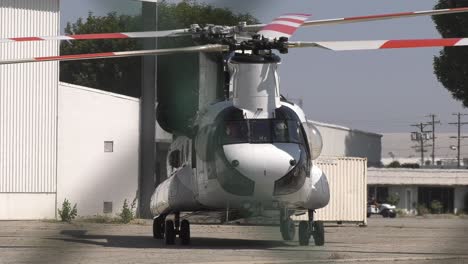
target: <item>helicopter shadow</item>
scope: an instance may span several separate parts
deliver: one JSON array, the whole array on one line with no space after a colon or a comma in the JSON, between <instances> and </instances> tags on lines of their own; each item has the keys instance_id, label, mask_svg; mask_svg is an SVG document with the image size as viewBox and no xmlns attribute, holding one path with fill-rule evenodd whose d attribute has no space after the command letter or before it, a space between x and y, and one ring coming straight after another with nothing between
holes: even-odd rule
<instances>
[{"instance_id":1,"label":"helicopter shadow","mask_svg":"<svg viewBox=\"0 0 468 264\"><path fill-rule=\"evenodd\" d=\"M118 248L133 248L138 249L149 248L180 249L178 248L189 249L217 249L221 250L228 249L269 249L274 250L274 248L283 247L295 247L294 242L289 243L281 241L269 240L236 239L226 238L191 237L190 245L180 245L178 238L175 245L166 245L163 239L155 239L149 236L137 236L115 235L99 235L87 234L87 230L62 230L60 234L66 237L60 238L48 238L54 240L59 240L65 242Z\"/></svg>"}]
</instances>

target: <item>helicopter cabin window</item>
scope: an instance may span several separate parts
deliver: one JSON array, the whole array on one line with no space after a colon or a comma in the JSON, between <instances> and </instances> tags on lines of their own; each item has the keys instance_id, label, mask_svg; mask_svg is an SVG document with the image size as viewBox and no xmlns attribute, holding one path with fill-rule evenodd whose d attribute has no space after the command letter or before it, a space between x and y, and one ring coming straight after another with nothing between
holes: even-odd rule
<instances>
[{"instance_id":1,"label":"helicopter cabin window","mask_svg":"<svg viewBox=\"0 0 468 264\"><path fill-rule=\"evenodd\" d=\"M180 150L175 150L173 151L172 151L169 157L169 165L174 168L179 168L181 165L181 154Z\"/></svg>"},{"instance_id":2,"label":"helicopter cabin window","mask_svg":"<svg viewBox=\"0 0 468 264\"><path fill-rule=\"evenodd\" d=\"M257 143L296 143L303 144L304 141L300 124L298 122L291 120L263 119L258 119L254 120L250 119L251 120L235 121L229 121L224 124L224 131L223 144Z\"/></svg>"}]
</instances>

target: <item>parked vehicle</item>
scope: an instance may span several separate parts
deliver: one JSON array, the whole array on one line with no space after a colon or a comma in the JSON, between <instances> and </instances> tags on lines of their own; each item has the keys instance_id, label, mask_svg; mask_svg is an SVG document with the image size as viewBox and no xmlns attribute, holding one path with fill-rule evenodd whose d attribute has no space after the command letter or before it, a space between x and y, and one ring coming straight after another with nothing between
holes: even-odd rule
<instances>
[{"instance_id":1,"label":"parked vehicle","mask_svg":"<svg viewBox=\"0 0 468 264\"><path fill-rule=\"evenodd\" d=\"M382 203L384 204L368 204L367 211L367 217L369 217L374 214L379 214L383 216L385 218L389 217L391 218L395 218L396 216L396 206L388 204Z\"/></svg>"}]
</instances>

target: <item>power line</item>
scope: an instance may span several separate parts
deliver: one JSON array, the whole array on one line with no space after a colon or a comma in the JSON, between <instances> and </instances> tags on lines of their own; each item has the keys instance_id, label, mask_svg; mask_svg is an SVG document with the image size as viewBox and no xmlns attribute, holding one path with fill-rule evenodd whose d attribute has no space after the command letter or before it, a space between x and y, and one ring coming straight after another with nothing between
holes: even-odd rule
<instances>
[{"instance_id":1,"label":"power line","mask_svg":"<svg viewBox=\"0 0 468 264\"><path fill-rule=\"evenodd\" d=\"M441 124L441 123L438 119L438 121L435 120L437 116L434 114L429 114L431 115L427 116L431 118L431 122L430 123L432 126L432 156L432 165L435 165L435 150L436 142L435 144L436 139L435 130L435 125L437 124Z\"/></svg>"},{"instance_id":2,"label":"power line","mask_svg":"<svg viewBox=\"0 0 468 264\"><path fill-rule=\"evenodd\" d=\"M426 142L429 138L427 133L432 131L425 131L426 126L430 125L430 124L420 122L422 123L410 125L416 127L420 130L412 133L411 136L412 141L418 141L419 143L419 147L415 145L416 151L416 152L420 152L421 158L421 166L424 166L424 153L428 151L424 149L426 148L424 147L430 147L427 145L425 145L425 140Z\"/></svg>"},{"instance_id":3,"label":"power line","mask_svg":"<svg viewBox=\"0 0 468 264\"><path fill-rule=\"evenodd\" d=\"M465 138L468 138L468 136L462 136L461 133L461 127L464 125L468 124L468 122L461 122L461 116L464 116L468 114L465 114L458 113L456 114L452 114L458 117L458 122L456 123L448 123L451 125L457 125L458 129L458 133L457 137L449 137L452 138L457 139L457 168L460 168L460 163L461 145L461 140Z\"/></svg>"}]
</instances>

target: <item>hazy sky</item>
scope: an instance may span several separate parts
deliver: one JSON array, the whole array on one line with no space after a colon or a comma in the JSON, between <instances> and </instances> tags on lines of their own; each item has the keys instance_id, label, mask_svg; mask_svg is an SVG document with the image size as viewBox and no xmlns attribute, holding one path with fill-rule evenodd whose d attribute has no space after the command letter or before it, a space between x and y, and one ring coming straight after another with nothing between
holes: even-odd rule
<instances>
[{"instance_id":1,"label":"hazy sky","mask_svg":"<svg viewBox=\"0 0 468 264\"><path fill-rule=\"evenodd\" d=\"M412 130L409 124L428 120L425 116L430 113L438 114L443 123L438 129L442 131L455 131L455 127L446 124L455 120L452 113L464 110L459 102L455 101L436 79L432 65L433 57L439 53L440 47L419 49L374 51L335 52L318 49L309 49L291 50L290 54L283 56L283 63L280 69L282 85L282 93L292 98L302 98L304 102L304 109L310 119L339 124L359 129L376 132L408 132ZM320 19L408 11L427 10L432 9L436 1L380 0L296 0L292 1L268 0L203 0L205 2L219 6L228 7L240 12L250 12L264 23L281 14L291 12L311 13L314 19ZM368 40L412 38L438 38L439 36L430 17L413 18L300 29L292 39L305 41L324 40ZM80 1L62 0L62 22L86 15L89 9L98 14L115 11L134 14L139 12L140 3L129 0L84 0Z\"/></svg>"}]
</instances>

